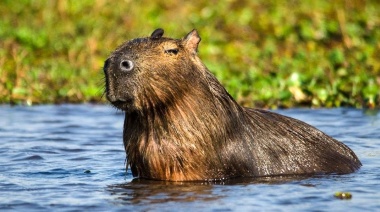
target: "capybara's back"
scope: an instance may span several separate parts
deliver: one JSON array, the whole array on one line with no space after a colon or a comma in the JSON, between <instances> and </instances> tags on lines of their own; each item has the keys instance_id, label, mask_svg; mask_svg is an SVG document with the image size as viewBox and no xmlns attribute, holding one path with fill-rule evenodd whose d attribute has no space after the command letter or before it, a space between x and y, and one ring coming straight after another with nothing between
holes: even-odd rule
<instances>
[{"instance_id":1,"label":"capybara's back","mask_svg":"<svg viewBox=\"0 0 380 212\"><path fill-rule=\"evenodd\" d=\"M319 130L301 121L271 112L262 110L246 109L250 117L253 130L253 139L258 142L253 142L251 148L256 162L257 172L257 176L276 175L303 174L332 173L338 173L343 174L350 173L358 169L361 165L359 160L352 150L342 143L330 137Z\"/></svg>"},{"instance_id":2,"label":"capybara's back","mask_svg":"<svg viewBox=\"0 0 380 212\"><path fill-rule=\"evenodd\" d=\"M129 165L135 177L160 180L181 181L208 180L221 180L234 177L247 177L337 173L341 174L350 173L358 169L362 165L354 152L345 145L304 122L264 110L240 107L213 75L208 70L196 54L200 38L195 29L182 39L175 39L163 37L164 30L158 29L149 37L134 39L123 44L114 51L106 61L104 66L107 99L116 107L125 111L125 117L123 138L127 159L127 166Z\"/></svg>"}]
</instances>

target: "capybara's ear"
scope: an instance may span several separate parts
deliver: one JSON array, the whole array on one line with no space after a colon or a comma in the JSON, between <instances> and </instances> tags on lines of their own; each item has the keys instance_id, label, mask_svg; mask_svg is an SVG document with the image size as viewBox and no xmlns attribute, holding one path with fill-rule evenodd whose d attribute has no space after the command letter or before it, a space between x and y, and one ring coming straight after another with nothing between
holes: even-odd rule
<instances>
[{"instance_id":1,"label":"capybara's ear","mask_svg":"<svg viewBox=\"0 0 380 212\"><path fill-rule=\"evenodd\" d=\"M201 41L201 39L196 29L194 29L186 35L183 39L184 45L189 51L195 54L196 54L199 42Z\"/></svg>"},{"instance_id":2,"label":"capybara's ear","mask_svg":"<svg viewBox=\"0 0 380 212\"><path fill-rule=\"evenodd\" d=\"M164 30L161 28L156 29L153 33L152 33L150 37L153 39L158 39L162 37L164 33Z\"/></svg>"}]
</instances>

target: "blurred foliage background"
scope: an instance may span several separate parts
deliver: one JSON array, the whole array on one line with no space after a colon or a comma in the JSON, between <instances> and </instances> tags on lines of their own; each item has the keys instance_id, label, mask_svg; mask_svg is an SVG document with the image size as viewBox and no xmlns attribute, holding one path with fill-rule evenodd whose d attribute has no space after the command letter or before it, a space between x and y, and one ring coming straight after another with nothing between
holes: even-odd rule
<instances>
[{"instance_id":1,"label":"blurred foliage background","mask_svg":"<svg viewBox=\"0 0 380 212\"><path fill-rule=\"evenodd\" d=\"M206 65L217 77L237 101L243 105L269 108L302 106L313 107L334 107L345 106L374 108L380 106L380 2L376 0L261 0L253 1L243 0L209 1L153 0L126 0L122 1L92 0L17 0L2 0L0 6L0 103L23 104L57 103L72 102L105 102L102 67L104 61L112 50L126 40L148 36L158 27L164 28L166 37L181 38L194 28L198 29L202 39L199 49L199 55Z\"/></svg>"}]
</instances>

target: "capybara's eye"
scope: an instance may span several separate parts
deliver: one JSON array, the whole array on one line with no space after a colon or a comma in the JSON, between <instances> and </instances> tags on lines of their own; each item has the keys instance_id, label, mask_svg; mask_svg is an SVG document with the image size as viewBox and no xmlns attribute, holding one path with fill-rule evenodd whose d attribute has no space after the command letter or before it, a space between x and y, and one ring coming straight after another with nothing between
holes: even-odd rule
<instances>
[{"instance_id":1,"label":"capybara's eye","mask_svg":"<svg viewBox=\"0 0 380 212\"><path fill-rule=\"evenodd\" d=\"M171 49L165 50L165 53L169 54L173 54L176 55L179 51L179 49L175 48L176 49Z\"/></svg>"}]
</instances>

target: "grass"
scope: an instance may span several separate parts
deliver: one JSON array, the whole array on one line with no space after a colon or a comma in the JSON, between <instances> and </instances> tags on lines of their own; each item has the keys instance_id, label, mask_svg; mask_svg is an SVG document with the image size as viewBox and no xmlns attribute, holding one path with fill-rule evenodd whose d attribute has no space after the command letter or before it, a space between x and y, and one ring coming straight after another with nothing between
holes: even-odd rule
<instances>
[{"instance_id":1,"label":"grass","mask_svg":"<svg viewBox=\"0 0 380 212\"><path fill-rule=\"evenodd\" d=\"M0 103L20 104L104 102L102 65L109 53L124 41L136 37L147 36L158 27L164 28L166 36L178 38L182 37L193 28L197 28L202 38L199 50L200 57L233 96L243 105L269 108L302 106L313 107L338 107L342 106L375 108L380 106L380 18L378 14L380 3L376 0L319 0L290 1L270 0L246 1L177 1L173 0L161 1L155 0L130 1L84 0L80 1L68 0L45 1L33 0L3 0L0 9L2 16L0 20Z\"/></svg>"}]
</instances>

